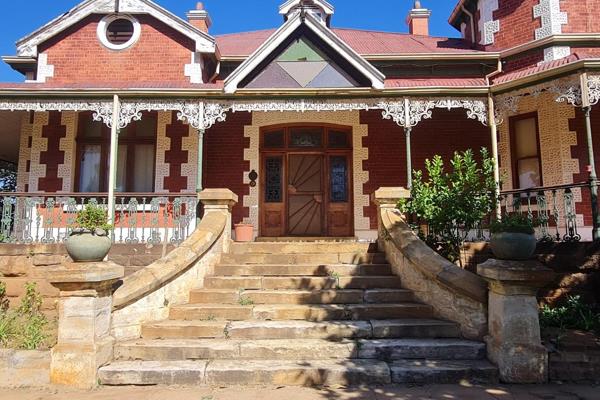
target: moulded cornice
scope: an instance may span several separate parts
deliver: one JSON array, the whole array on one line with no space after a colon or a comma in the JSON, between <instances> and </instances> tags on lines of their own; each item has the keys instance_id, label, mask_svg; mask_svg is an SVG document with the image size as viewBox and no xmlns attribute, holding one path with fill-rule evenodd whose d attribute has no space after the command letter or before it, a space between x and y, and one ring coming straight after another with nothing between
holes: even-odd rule
<instances>
[{"instance_id":1,"label":"moulded cornice","mask_svg":"<svg viewBox=\"0 0 600 400\"><path fill-rule=\"evenodd\" d=\"M38 53L38 45L92 14L110 14L115 12L115 0L86 0L75 7L17 42L17 56L22 57L36 57ZM133 14L148 14L153 16L174 29L195 41L197 52L210 53L215 53L215 39L150 0L120 0L118 12Z\"/></svg>"},{"instance_id":2,"label":"moulded cornice","mask_svg":"<svg viewBox=\"0 0 600 400\"><path fill-rule=\"evenodd\" d=\"M373 88L378 89L383 89L385 77L380 71L357 53L348 45L344 42L327 27L320 23L313 17L309 13L303 16L297 14L289 19L273 34L224 81L226 93L233 93L237 91L239 83L273 52L276 48L298 28L304 24L343 57L361 73L369 79Z\"/></svg>"}]
</instances>

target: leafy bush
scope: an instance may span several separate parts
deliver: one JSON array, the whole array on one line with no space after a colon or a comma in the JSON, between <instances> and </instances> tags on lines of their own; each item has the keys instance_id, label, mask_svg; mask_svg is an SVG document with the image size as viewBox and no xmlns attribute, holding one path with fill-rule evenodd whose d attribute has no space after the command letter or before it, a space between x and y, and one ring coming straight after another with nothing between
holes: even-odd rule
<instances>
[{"instance_id":1,"label":"leafy bush","mask_svg":"<svg viewBox=\"0 0 600 400\"><path fill-rule=\"evenodd\" d=\"M460 259L460 249L468 236L495 207L496 203L495 195L494 162L484 147L481 151L482 162L480 166L472 151L456 152L451 161L452 171L446 173L443 159L438 154L431 160L426 160L427 180L422 171L415 171L414 175L411 199L401 201L398 206L401 211L415 216L419 220L427 221L429 229L426 234L421 232L421 236L426 242L443 256L453 262Z\"/></svg>"},{"instance_id":2,"label":"leafy bush","mask_svg":"<svg viewBox=\"0 0 600 400\"><path fill-rule=\"evenodd\" d=\"M546 305L541 308L540 315L540 325L544 328L559 328L562 330L572 329L586 331L594 331L600 335L600 312L589 305L583 302L580 296L570 296L563 306L551 307Z\"/></svg>"},{"instance_id":3,"label":"leafy bush","mask_svg":"<svg viewBox=\"0 0 600 400\"><path fill-rule=\"evenodd\" d=\"M493 221L490 225L490 229L491 233L515 233L534 234L535 232L534 228L535 224L533 220L532 222L526 215L519 213L504 215L500 221Z\"/></svg>"},{"instance_id":4,"label":"leafy bush","mask_svg":"<svg viewBox=\"0 0 600 400\"><path fill-rule=\"evenodd\" d=\"M103 208L98 205L92 204L87 204L84 209L77 213L75 223L77 227L88 231L95 232L99 229L106 231L111 230L112 226L108 224L108 214Z\"/></svg>"},{"instance_id":5,"label":"leafy bush","mask_svg":"<svg viewBox=\"0 0 600 400\"><path fill-rule=\"evenodd\" d=\"M16 348L28 350L34 350L43 347L49 337L47 333L48 320L41 310L42 298L38 291L35 283L26 283L25 287L26 291L19 307L14 311L8 309L9 303L6 297L6 285L0 282L0 346Z\"/></svg>"}]
</instances>

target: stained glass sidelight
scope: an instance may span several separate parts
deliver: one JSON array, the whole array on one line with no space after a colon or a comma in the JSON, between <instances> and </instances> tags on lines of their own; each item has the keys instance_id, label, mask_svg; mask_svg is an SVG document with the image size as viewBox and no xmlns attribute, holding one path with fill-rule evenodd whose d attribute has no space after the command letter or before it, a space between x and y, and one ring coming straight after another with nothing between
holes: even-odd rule
<instances>
[{"instance_id":1,"label":"stained glass sidelight","mask_svg":"<svg viewBox=\"0 0 600 400\"><path fill-rule=\"evenodd\" d=\"M282 157L268 157L266 161L265 200L267 203L280 203L282 200Z\"/></svg>"},{"instance_id":2,"label":"stained glass sidelight","mask_svg":"<svg viewBox=\"0 0 600 400\"><path fill-rule=\"evenodd\" d=\"M331 196L331 201L339 203L348 201L348 185L347 162L347 158L343 156L334 156L330 158L330 174Z\"/></svg>"}]
</instances>

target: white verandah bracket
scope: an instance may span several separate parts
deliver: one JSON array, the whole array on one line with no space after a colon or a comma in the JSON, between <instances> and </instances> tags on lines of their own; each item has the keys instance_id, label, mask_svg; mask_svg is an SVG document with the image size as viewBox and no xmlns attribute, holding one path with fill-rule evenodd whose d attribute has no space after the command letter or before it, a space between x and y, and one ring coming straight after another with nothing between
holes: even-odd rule
<instances>
[{"instance_id":1,"label":"white verandah bracket","mask_svg":"<svg viewBox=\"0 0 600 400\"><path fill-rule=\"evenodd\" d=\"M450 110L462 108L466 110L467 118L471 119L475 119L487 126L487 107L485 99L479 99L467 98L465 99L406 99L402 101L388 102L384 101L379 104L383 111L382 115L384 119L391 119L400 126L412 128L416 126L424 119L431 119L433 115L433 110L437 108Z\"/></svg>"}]
</instances>

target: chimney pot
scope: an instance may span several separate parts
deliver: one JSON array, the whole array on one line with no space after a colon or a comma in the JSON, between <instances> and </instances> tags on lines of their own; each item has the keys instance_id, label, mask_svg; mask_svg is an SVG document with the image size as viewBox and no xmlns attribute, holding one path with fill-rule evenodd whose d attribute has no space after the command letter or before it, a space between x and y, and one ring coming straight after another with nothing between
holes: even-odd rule
<instances>
[{"instance_id":1,"label":"chimney pot","mask_svg":"<svg viewBox=\"0 0 600 400\"><path fill-rule=\"evenodd\" d=\"M406 21L409 27L410 34L416 35L429 36L429 19L431 15L431 10L421 7L421 2L418 0L414 2L414 8L410 11Z\"/></svg>"},{"instance_id":2,"label":"chimney pot","mask_svg":"<svg viewBox=\"0 0 600 400\"><path fill-rule=\"evenodd\" d=\"M206 10L205 10L203 2L198 2L195 9L188 12L187 15L188 21L191 25L204 32L208 33L209 29L212 24L211 18Z\"/></svg>"}]
</instances>

